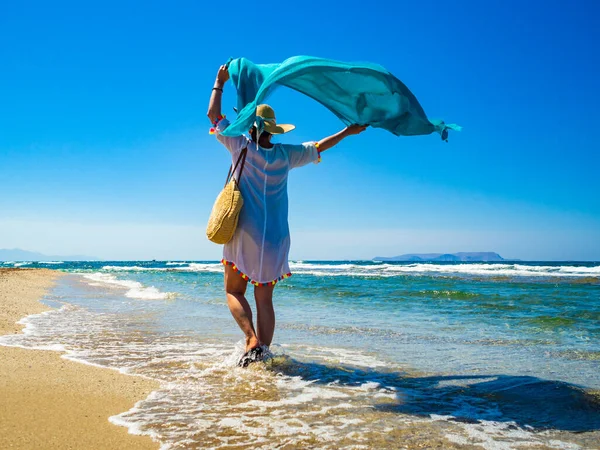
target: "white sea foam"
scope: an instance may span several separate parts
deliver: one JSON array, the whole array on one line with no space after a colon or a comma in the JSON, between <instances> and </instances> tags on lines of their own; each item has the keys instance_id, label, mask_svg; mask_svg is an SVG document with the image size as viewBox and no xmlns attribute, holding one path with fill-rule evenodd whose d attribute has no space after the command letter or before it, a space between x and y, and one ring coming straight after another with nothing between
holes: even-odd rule
<instances>
[{"instance_id":1,"label":"white sea foam","mask_svg":"<svg viewBox=\"0 0 600 450\"><path fill-rule=\"evenodd\" d=\"M501 422L486 420L480 420L476 423L456 423L462 433L450 432L444 436L450 441L459 445L474 445L487 450L511 450L522 446L529 447L541 447L555 449L565 449L574 450L582 448L578 444L564 442L556 439L546 439L542 440L541 438L546 437L547 433L534 433L530 430L520 426L514 422ZM433 420L447 421L454 419L454 416L430 414Z\"/></svg>"},{"instance_id":2,"label":"white sea foam","mask_svg":"<svg viewBox=\"0 0 600 450\"><path fill-rule=\"evenodd\" d=\"M189 263L189 267L179 268L177 270L185 271L200 272L220 273L223 272L223 266L221 262L217 263Z\"/></svg>"},{"instance_id":3,"label":"white sea foam","mask_svg":"<svg viewBox=\"0 0 600 450\"><path fill-rule=\"evenodd\" d=\"M373 368L390 367L390 363L381 360L372 355L367 354L363 352L341 348L332 348L307 345L297 345L291 346L283 344L282 348L289 349L293 349L294 354L303 358L317 359L331 363L341 363L358 367Z\"/></svg>"},{"instance_id":4,"label":"white sea foam","mask_svg":"<svg viewBox=\"0 0 600 450\"><path fill-rule=\"evenodd\" d=\"M221 273L223 270L223 265L220 263L166 263L171 267L160 267L156 268L152 267L132 266L117 266L111 265L103 266L102 270L106 272L163 272L167 271L186 272L213 273Z\"/></svg>"},{"instance_id":5,"label":"white sea foam","mask_svg":"<svg viewBox=\"0 0 600 450\"><path fill-rule=\"evenodd\" d=\"M391 273L433 273L479 275L500 276L554 277L558 276L565 277L600 276L600 266L590 267L562 266L533 266L518 264L457 264L449 265L427 264L393 265L384 265L384 271Z\"/></svg>"},{"instance_id":6,"label":"white sea foam","mask_svg":"<svg viewBox=\"0 0 600 450\"><path fill-rule=\"evenodd\" d=\"M513 264L473 264L434 264L430 263L392 264L379 261L367 264L346 263L342 264L294 262L290 261L291 272L297 274L321 276L380 277L393 277L417 275L444 276L472 276L485 277L490 276L529 277L546 278L553 277L566 278L589 277L600 277L600 266L582 267L567 265L562 266ZM155 272L168 271L210 273L220 273L224 270L220 262L208 263L190 263L168 262L169 267L155 268L136 266L104 266L101 270L109 272L129 272L142 271Z\"/></svg>"},{"instance_id":7,"label":"white sea foam","mask_svg":"<svg viewBox=\"0 0 600 450\"><path fill-rule=\"evenodd\" d=\"M151 272L158 271L166 271L170 269L164 268L153 268L137 266L114 266L108 265L102 267L102 271L113 272L140 272L147 271Z\"/></svg>"},{"instance_id":8,"label":"white sea foam","mask_svg":"<svg viewBox=\"0 0 600 450\"><path fill-rule=\"evenodd\" d=\"M46 320L51 320L52 316L62 313L70 307L65 305L58 310L54 310L46 311L21 318L21 319L15 323L25 326L22 330L22 334L13 334L0 336L0 345L10 346L15 347L28 348L40 350L65 351L65 346L59 343L40 340L35 340L38 330L38 322Z\"/></svg>"},{"instance_id":9,"label":"white sea foam","mask_svg":"<svg viewBox=\"0 0 600 450\"><path fill-rule=\"evenodd\" d=\"M293 273L320 276L342 276L387 277L407 275L456 275L479 276L505 276L528 277L600 277L600 266L586 267L568 266L532 266L521 264L435 264L424 263L404 264L392 264L386 263L362 265L361 264L291 263L290 266Z\"/></svg>"},{"instance_id":10,"label":"white sea foam","mask_svg":"<svg viewBox=\"0 0 600 450\"><path fill-rule=\"evenodd\" d=\"M105 273L98 273L89 274L83 275L84 278L90 280L95 283L102 283L111 286L116 286L128 289L125 295L126 297L147 300L162 300L173 297L175 293L162 292L153 286L147 287L138 282L130 280L123 280L117 279L114 275Z\"/></svg>"},{"instance_id":11,"label":"white sea foam","mask_svg":"<svg viewBox=\"0 0 600 450\"><path fill-rule=\"evenodd\" d=\"M380 383L376 382L365 382L367 383L363 383L360 385L360 389L362 389L366 391L376 389L380 387Z\"/></svg>"},{"instance_id":12,"label":"white sea foam","mask_svg":"<svg viewBox=\"0 0 600 450\"><path fill-rule=\"evenodd\" d=\"M19 267L32 264L32 262L14 262L13 265L15 267Z\"/></svg>"},{"instance_id":13,"label":"white sea foam","mask_svg":"<svg viewBox=\"0 0 600 450\"><path fill-rule=\"evenodd\" d=\"M64 262L62 261L41 261L37 263L39 264L56 265L64 264Z\"/></svg>"}]
</instances>

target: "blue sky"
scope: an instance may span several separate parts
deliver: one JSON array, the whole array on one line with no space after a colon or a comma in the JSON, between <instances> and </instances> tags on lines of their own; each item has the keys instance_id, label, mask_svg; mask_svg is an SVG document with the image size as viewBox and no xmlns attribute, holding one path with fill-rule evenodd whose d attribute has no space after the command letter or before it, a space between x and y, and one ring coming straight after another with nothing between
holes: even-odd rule
<instances>
[{"instance_id":1,"label":"blue sky","mask_svg":"<svg viewBox=\"0 0 600 450\"><path fill-rule=\"evenodd\" d=\"M257 63L281 62L288 57L301 54L350 61L371 61L385 66L412 90L430 118L441 118L465 127L444 144L437 135L401 138L376 129L348 139L323 155L323 163L292 171L289 182L292 259L350 259L418 252L495 251L506 257L547 260L600 260L600 178L599 174L600 32L596 25L600 2L532 1L385 2L330 2L274 3L268 12L251 2L80 2L15 2L3 6L0 15L0 186L0 249L17 247L53 254L85 254L107 259L219 259L221 248L205 240L204 225L228 169L228 153L208 134L207 103L217 68L230 57L246 57ZM280 89L269 100L280 121L298 125L283 142L314 141L339 130L343 125L326 109L297 93ZM225 112L233 117L234 87L228 83L223 102Z\"/></svg>"}]
</instances>

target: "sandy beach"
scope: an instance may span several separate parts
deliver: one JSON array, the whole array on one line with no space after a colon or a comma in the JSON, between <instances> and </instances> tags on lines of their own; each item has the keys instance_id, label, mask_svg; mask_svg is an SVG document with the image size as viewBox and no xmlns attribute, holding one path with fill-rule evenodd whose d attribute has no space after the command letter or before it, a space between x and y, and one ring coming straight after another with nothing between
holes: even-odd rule
<instances>
[{"instance_id":1,"label":"sandy beach","mask_svg":"<svg viewBox=\"0 0 600 450\"><path fill-rule=\"evenodd\" d=\"M60 352L33 350L0 346L0 396L2 403L0 410L0 448L35 449L157 449L158 445L148 437L129 435L126 428L116 426L107 421L110 416L126 411L156 388L158 384L145 379L121 374L115 371L93 367L63 359ZM0 335L19 333L24 326L14 323L23 317L50 309L38 301L62 273L44 269L0 269Z\"/></svg>"}]
</instances>

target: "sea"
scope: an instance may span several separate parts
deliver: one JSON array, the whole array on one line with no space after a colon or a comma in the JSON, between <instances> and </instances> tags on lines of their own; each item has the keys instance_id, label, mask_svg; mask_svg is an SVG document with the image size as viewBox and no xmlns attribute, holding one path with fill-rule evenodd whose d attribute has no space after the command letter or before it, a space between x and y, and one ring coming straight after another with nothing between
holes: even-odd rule
<instances>
[{"instance_id":1,"label":"sea","mask_svg":"<svg viewBox=\"0 0 600 450\"><path fill-rule=\"evenodd\" d=\"M236 367L244 348L242 336L227 307L223 287L223 266L217 261L111 261L54 262L3 262L0 267L44 267L66 272L42 300L53 310L21 319L25 333L0 337L0 345L60 351L68 359L159 381L160 387L130 409L109 418L110 422L128 428L131 433L151 436L163 449L424 449L600 449L600 262L428 263L360 261L291 261L292 277L278 283L275 289L276 332L267 360L244 368ZM246 293L252 305L252 286Z\"/></svg>"}]
</instances>

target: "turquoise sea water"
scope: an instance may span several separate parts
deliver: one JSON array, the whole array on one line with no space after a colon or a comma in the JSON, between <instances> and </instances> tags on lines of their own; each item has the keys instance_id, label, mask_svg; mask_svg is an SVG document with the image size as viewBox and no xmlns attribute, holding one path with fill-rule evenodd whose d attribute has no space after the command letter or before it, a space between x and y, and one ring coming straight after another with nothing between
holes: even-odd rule
<instances>
[{"instance_id":1,"label":"turquoise sea water","mask_svg":"<svg viewBox=\"0 0 600 450\"><path fill-rule=\"evenodd\" d=\"M367 261L291 262L293 277L278 284L275 290L277 325L271 361L246 370L234 366L242 352L241 337L224 301L222 265L216 262L56 262L48 263L0 263L0 267L51 267L71 274L61 280L44 301L56 310L24 319L25 334L0 338L0 344L66 351L69 358L160 380L162 388L111 421L129 427L132 432L150 434L166 448L430 448L600 448L600 263L386 263Z\"/></svg>"}]
</instances>

